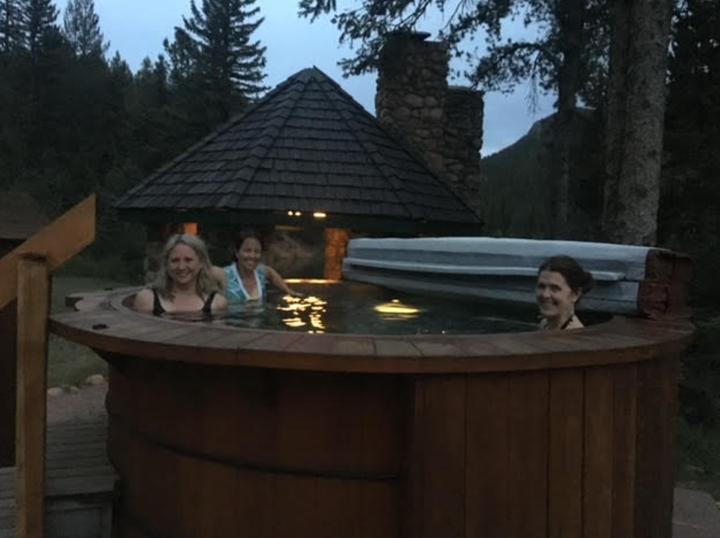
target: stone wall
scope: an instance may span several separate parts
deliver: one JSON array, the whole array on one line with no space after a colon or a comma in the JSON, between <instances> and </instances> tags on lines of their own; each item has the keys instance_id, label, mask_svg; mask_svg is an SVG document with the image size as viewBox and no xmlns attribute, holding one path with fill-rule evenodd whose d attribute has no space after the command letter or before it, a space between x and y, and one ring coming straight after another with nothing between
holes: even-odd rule
<instances>
[{"instance_id":1,"label":"stone wall","mask_svg":"<svg viewBox=\"0 0 720 538\"><path fill-rule=\"evenodd\" d=\"M407 146L426 162L430 169L447 182L450 187L474 209L478 207L478 198L480 166L480 150L482 143L483 97L481 92L463 88L449 88L447 81L449 70L449 49L446 43L427 41L428 33L392 33L386 41L381 54L375 102L378 120L390 130L401 137Z\"/></svg>"},{"instance_id":2,"label":"stone wall","mask_svg":"<svg viewBox=\"0 0 720 538\"><path fill-rule=\"evenodd\" d=\"M481 92L471 90L467 88L451 87L448 92L445 109L446 119L444 134L443 157L443 174L452 187L456 191L476 209L479 204L480 170L480 151L482 147L483 137L484 100Z\"/></svg>"},{"instance_id":3,"label":"stone wall","mask_svg":"<svg viewBox=\"0 0 720 538\"><path fill-rule=\"evenodd\" d=\"M376 107L378 120L395 132L401 134L405 142L424 157L428 165L437 173L442 172L443 137L445 121L444 107L447 94L448 48L444 43L423 41L429 34L421 33L392 34L386 42L381 54L381 65L377 80Z\"/></svg>"}]
</instances>

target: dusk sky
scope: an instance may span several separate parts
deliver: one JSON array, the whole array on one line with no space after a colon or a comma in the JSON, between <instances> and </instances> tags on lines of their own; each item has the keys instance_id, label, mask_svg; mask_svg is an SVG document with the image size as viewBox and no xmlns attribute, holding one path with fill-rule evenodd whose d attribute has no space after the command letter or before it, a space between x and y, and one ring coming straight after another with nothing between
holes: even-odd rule
<instances>
[{"instance_id":1,"label":"dusk sky","mask_svg":"<svg viewBox=\"0 0 720 538\"><path fill-rule=\"evenodd\" d=\"M260 0L255 4L260 6L262 15L266 18L255 36L267 47L266 86L273 87L303 68L315 66L337 81L340 85L371 113L375 114L374 101L376 73L359 77L343 78L341 70L337 65L338 60L353 54L348 45L338 43L339 32L329 21L329 17L324 17L313 23L298 17L298 0ZM117 51L135 72L145 56L155 60L163 51L162 42L165 37L172 39L175 26L182 26L182 16L190 13L190 0L95 0L95 7L105 39L110 41L110 57ZM483 157L491 154L514 142L528 131L534 122L552 112L552 97L541 96L536 110L532 112L528 105L529 86L523 85L512 94L488 93L485 97L485 108ZM441 15L435 13L419 24L415 29L435 33L443 24ZM515 35L526 31L519 22L506 28ZM360 3L356 0L338 0L340 10ZM57 4L61 11L59 23L67 0L58 0ZM463 85L463 80L453 80L450 84ZM202 0L196 0L198 7Z\"/></svg>"}]
</instances>

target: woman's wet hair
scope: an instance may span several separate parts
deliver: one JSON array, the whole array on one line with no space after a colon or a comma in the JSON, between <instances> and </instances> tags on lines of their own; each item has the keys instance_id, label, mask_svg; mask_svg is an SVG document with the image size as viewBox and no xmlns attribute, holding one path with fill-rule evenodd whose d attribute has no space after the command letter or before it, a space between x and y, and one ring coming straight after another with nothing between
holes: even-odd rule
<instances>
[{"instance_id":1,"label":"woman's wet hair","mask_svg":"<svg viewBox=\"0 0 720 538\"><path fill-rule=\"evenodd\" d=\"M160 266L153 286L158 292L163 297L173 298L173 284L172 279L168 277L167 272L168 259L172 250L179 245L185 245L191 248L197 256L201 264L201 268L197 276L196 285L196 291L200 297L205 297L210 293L219 291L219 286L216 280L211 277L211 270L212 266L206 244L201 238L193 235L185 234L175 234L168 239L165 244L160 259Z\"/></svg>"},{"instance_id":2,"label":"woman's wet hair","mask_svg":"<svg viewBox=\"0 0 720 538\"><path fill-rule=\"evenodd\" d=\"M248 239L255 239L260 243L261 249L264 247L262 237L256 230L252 229L244 229L237 233L234 240L233 245L232 256L233 260L237 260L236 253L242 246L244 242Z\"/></svg>"},{"instance_id":3,"label":"woman's wet hair","mask_svg":"<svg viewBox=\"0 0 720 538\"><path fill-rule=\"evenodd\" d=\"M591 274L583 269L581 265L572 257L564 255L558 255L550 258L541 265L538 271L538 275L543 271L549 271L556 272L562 275L573 292L583 295L592 289L594 284L594 280Z\"/></svg>"}]
</instances>

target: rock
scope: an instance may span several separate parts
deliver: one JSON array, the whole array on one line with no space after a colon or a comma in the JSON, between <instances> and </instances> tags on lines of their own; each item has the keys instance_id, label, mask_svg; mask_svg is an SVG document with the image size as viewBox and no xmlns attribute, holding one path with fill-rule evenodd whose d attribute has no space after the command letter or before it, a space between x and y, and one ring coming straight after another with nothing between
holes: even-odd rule
<instances>
[{"instance_id":1,"label":"rock","mask_svg":"<svg viewBox=\"0 0 720 538\"><path fill-rule=\"evenodd\" d=\"M105 383L105 379L103 375L99 374L93 374L95 375L91 375L86 378L85 383L89 385L100 385L104 383Z\"/></svg>"},{"instance_id":2,"label":"rock","mask_svg":"<svg viewBox=\"0 0 720 538\"><path fill-rule=\"evenodd\" d=\"M81 391L80 390L78 387L74 386L69 386L65 389L67 393L72 394L77 394Z\"/></svg>"},{"instance_id":3,"label":"rock","mask_svg":"<svg viewBox=\"0 0 720 538\"><path fill-rule=\"evenodd\" d=\"M47 390L47 395L53 397L59 396L63 394L64 390L60 387L54 387Z\"/></svg>"},{"instance_id":4,"label":"rock","mask_svg":"<svg viewBox=\"0 0 720 538\"><path fill-rule=\"evenodd\" d=\"M412 108L416 108L424 106L424 99L421 97L413 94L409 94L405 96L404 101L406 105Z\"/></svg>"}]
</instances>

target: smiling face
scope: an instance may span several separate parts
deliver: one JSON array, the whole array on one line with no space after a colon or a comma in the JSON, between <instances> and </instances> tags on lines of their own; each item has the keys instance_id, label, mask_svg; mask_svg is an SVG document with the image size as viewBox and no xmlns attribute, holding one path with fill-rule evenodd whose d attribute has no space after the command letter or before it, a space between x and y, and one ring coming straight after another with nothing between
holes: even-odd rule
<instances>
[{"instance_id":1,"label":"smiling face","mask_svg":"<svg viewBox=\"0 0 720 538\"><path fill-rule=\"evenodd\" d=\"M202 264L195 250L188 245L180 243L170 250L167 259L166 268L168 276L176 287L187 287L195 284L198 275L202 267Z\"/></svg>"},{"instance_id":2,"label":"smiling face","mask_svg":"<svg viewBox=\"0 0 720 538\"><path fill-rule=\"evenodd\" d=\"M261 243L256 239L252 237L245 239L239 248L235 252L238 268L239 269L249 271L253 271L259 264L262 253L262 248Z\"/></svg>"},{"instance_id":3,"label":"smiling face","mask_svg":"<svg viewBox=\"0 0 720 538\"><path fill-rule=\"evenodd\" d=\"M561 273L547 270L542 270L538 276L536 287L536 299L542 316L549 320L558 319L561 323L570 318L574 311L575 304L579 298L579 292L573 291L568 284L565 278Z\"/></svg>"}]
</instances>

